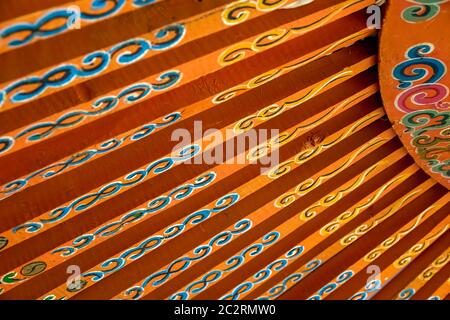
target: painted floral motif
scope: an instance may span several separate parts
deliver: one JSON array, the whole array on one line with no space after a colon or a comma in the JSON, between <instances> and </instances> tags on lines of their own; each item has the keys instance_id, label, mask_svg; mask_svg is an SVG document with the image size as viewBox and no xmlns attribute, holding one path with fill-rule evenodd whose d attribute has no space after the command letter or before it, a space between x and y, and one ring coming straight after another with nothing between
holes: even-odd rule
<instances>
[{"instance_id":1,"label":"painted floral motif","mask_svg":"<svg viewBox=\"0 0 450 320\"><path fill-rule=\"evenodd\" d=\"M267 12L283 8L289 9L294 8L312 3L315 0L296 0L292 1L286 0L275 0L271 1L267 0L238 0L228 5L222 13L222 20L224 24L229 25L236 25L245 21L250 17L252 11Z\"/></svg>"},{"instance_id":2,"label":"painted floral motif","mask_svg":"<svg viewBox=\"0 0 450 320\"><path fill-rule=\"evenodd\" d=\"M167 50L177 45L185 37L185 26L181 24L169 25L157 30L154 34L155 39L151 40L143 37L139 38L132 38L117 44L106 50L99 50L88 54L83 57L78 65L70 64L64 64L49 70L44 75L35 75L17 80L0 89L0 108L7 102L14 104L26 102L40 97L45 91L56 88L61 88L65 87L77 79L85 79L94 77L103 73L114 63L120 66L128 65L136 62L144 58L152 51L162 51Z\"/></svg>"},{"instance_id":3,"label":"painted floral motif","mask_svg":"<svg viewBox=\"0 0 450 320\"><path fill-rule=\"evenodd\" d=\"M439 82L446 74L447 68L444 62L429 55L435 51L435 46L430 43L420 43L407 50L406 55L407 60L400 63L394 68L392 76L399 82L397 88L401 90L395 100L395 108L405 114L399 122L405 127L405 131L409 136L410 144L420 159L426 162L431 171L440 175L446 179L450 178L450 103L446 100L450 92L447 86Z\"/></svg>"},{"instance_id":4,"label":"painted floral motif","mask_svg":"<svg viewBox=\"0 0 450 320\"><path fill-rule=\"evenodd\" d=\"M440 5L450 0L410 0L413 4L402 12L402 18L406 21L410 23L419 23L425 21L430 20L434 18L439 14L441 9Z\"/></svg>"},{"instance_id":5,"label":"painted floral motif","mask_svg":"<svg viewBox=\"0 0 450 320\"><path fill-rule=\"evenodd\" d=\"M0 39L8 39L8 47L20 47L30 43L34 40L39 38L43 39L58 35L72 29L78 19L83 21L92 22L107 18L120 12L128 2L125 0L92 0L89 10L81 10L77 13L76 7L72 6L47 12L34 22L24 22L11 25L0 31ZM132 6L137 7L142 7L154 3L156 0L133 0ZM57 25L52 27L52 23Z\"/></svg>"}]
</instances>

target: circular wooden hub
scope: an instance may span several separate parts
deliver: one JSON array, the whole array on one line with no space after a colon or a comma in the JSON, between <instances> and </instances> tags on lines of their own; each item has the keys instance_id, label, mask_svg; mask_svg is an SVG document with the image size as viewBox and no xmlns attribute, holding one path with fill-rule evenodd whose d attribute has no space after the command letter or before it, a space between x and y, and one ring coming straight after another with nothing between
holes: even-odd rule
<instances>
[{"instance_id":1,"label":"circular wooden hub","mask_svg":"<svg viewBox=\"0 0 450 320\"><path fill-rule=\"evenodd\" d=\"M450 190L450 99L449 95L450 75L447 68L450 63L450 44L447 33L450 28L450 4L449 0L437 1L423 1L398 0L389 2L381 35L379 71L382 97L386 111L394 127L402 142L421 168Z\"/></svg>"}]
</instances>

